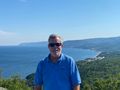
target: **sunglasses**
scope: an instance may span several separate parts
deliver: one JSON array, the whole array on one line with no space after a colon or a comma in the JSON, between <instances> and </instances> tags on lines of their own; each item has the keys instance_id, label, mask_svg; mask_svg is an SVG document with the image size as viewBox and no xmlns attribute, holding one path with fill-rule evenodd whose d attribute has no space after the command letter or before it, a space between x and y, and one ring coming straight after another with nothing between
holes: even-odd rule
<instances>
[{"instance_id":1,"label":"sunglasses","mask_svg":"<svg viewBox=\"0 0 120 90\"><path fill-rule=\"evenodd\" d=\"M58 47L62 45L62 43L49 43L49 46L52 47L57 46Z\"/></svg>"}]
</instances>

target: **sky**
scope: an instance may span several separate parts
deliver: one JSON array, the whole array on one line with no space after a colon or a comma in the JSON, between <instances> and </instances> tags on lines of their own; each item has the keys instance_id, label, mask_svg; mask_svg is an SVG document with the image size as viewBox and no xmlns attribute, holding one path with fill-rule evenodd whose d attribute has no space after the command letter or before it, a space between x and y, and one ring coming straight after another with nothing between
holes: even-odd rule
<instances>
[{"instance_id":1,"label":"sky","mask_svg":"<svg viewBox=\"0 0 120 90\"><path fill-rule=\"evenodd\" d=\"M92 38L112 37L116 37L120 36L120 0L0 0L0 45L17 45L24 42L32 42L47 41L49 35L53 33L58 34L63 37L64 40L78 40Z\"/></svg>"}]
</instances>

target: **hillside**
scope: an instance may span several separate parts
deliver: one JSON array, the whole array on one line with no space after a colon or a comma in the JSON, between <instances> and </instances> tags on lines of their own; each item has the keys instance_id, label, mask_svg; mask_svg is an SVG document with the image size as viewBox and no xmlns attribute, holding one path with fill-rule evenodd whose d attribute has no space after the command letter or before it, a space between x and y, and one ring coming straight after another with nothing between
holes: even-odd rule
<instances>
[{"instance_id":1,"label":"hillside","mask_svg":"<svg viewBox=\"0 0 120 90\"><path fill-rule=\"evenodd\" d=\"M78 67L81 74L81 76L83 83L82 81L82 86L83 90L120 90L120 52L119 51L115 52L105 52L101 53L98 57L106 57L100 60L91 61L85 60L87 61L81 61L77 62ZM85 89L86 88L88 89Z\"/></svg>"},{"instance_id":2,"label":"hillside","mask_svg":"<svg viewBox=\"0 0 120 90\"><path fill-rule=\"evenodd\" d=\"M73 40L65 41L64 44L65 47L72 47L76 48L91 49L101 51L108 51L106 52L113 51L118 51L119 50L120 52L120 37L112 37L110 38L95 38L91 39L77 40Z\"/></svg>"}]
</instances>

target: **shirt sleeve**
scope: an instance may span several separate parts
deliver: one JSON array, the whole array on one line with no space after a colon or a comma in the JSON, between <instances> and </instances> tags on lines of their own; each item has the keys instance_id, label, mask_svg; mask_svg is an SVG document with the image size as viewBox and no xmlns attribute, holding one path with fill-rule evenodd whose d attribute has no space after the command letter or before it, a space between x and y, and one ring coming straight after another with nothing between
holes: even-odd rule
<instances>
[{"instance_id":1,"label":"shirt sleeve","mask_svg":"<svg viewBox=\"0 0 120 90\"><path fill-rule=\"evenodd\" d=\"M34 84L35 86L42 85L43 84L43 80L42 76L43 78L42 73L42 62L41 60L37 67L35 74L34 80Z\"/></svg>"},{"instance_id":2,"label":"shirt sleeve","mask_svg":"<svg viewBox=\"0 0 120 90\"><path fill-rule=\"evenodd\" d=\"M72 88L73 87L77 85L80 85L81 81L80 74L77 66L75 60L71 59L70 70L70 75L72 84Z\"/></svg>"}]
</instances>

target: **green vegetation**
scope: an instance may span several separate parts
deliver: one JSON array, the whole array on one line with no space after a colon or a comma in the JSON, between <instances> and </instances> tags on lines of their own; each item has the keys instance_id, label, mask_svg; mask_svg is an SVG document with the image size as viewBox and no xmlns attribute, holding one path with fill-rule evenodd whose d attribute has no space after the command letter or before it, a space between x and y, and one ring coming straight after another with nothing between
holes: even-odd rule
<instances>
[{"instance_id":1,"label":"green vegetation","mask_svg":"<svg viewBox=\"0 0 120 90\"><path fill-rule=\"evenodd\" d=\"M8 79L4 79L0 78L0 87L3 87L8 89L9 90L32 90L32 88L30 87L28 87L27 83L26 85L26 80L23 80L18 77L18 76L14 76Z\"/></svg>"},{"instance_id":2,"label":"green vegetation","mask_svg":"<svg viewBox=\"0 0 120 90\"><path fill-rule=\"evenodd\" d=\"M120 90L120 74L117 75L110 76L105 78L107 79L98 78L91 80L91 83L89 79L89 83L86 79L83 84L82 90Z\"/></svg>"},{"instance_id":3,"label":"green vegetation","mask_svg":"<svg viewBox=\"0 0 120 90\"><path fill-rule=\"evenodd\" d=\"M120 90L120 52L103 52L105 53L101 53L98 57L106 57L101 60L89 61L81 61L77 62L79 70L80 70L82 81L82 90Z\"/></svg>"}]
</instances>

